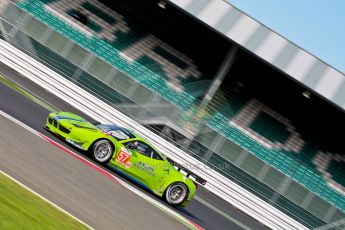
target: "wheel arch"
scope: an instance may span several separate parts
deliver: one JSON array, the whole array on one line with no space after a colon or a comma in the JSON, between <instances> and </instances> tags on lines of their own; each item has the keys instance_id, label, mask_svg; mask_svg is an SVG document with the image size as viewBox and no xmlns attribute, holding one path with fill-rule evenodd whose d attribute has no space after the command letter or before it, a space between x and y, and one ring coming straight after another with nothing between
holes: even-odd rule
<instances>
[{"instance_id":1,"label":"wheel arch","mask_svg":"<svg viewBox=\"0 0 345 230\"><path fill-rule=\"evenodd\" d=\"M163 196L164 196L166 192L169 187L170 186L175 183L181 183L185 185L187 189L188 195L190 191L189 192L189 187L188 186L184 181L180 180L174 180L176 181L171 181L171 182L167 184L167 187L166 185L164 189Z\"/></svg>"},{"instance_id":2,"label":"wheel arch","mask_svg":"<svg viewBox=\"0 0 345 230\"><path fill-rule=\"evenodd\" d=\"M111 145L113 149L114 153L116 151L116 147L112 141L107 138L101 137L102 138L97 138L93 140L91 144L89 146L87 150L88 151L89 151L93 148L92 147L97 141L104 140L108 141Z\"/></svg>"},{"instance_id":3,"label":"wheel arch","mask_svg":"<svg viewBox=\"0 0 345 230\"><path fill-rule=\"evenodd\" d=\"M176 206L183 206L183 205L187 200L187 203L190 196L190 191L189 187L184 181L178 180L177 181L173 181L165 187L165 189L162 195L162 197L165 201L166 199L166 193L169 187L174 184L180 183L184 185L185 185L186 189L187 189L187 193L185 199L179 204Z\"/></svg>"}]
</instances>

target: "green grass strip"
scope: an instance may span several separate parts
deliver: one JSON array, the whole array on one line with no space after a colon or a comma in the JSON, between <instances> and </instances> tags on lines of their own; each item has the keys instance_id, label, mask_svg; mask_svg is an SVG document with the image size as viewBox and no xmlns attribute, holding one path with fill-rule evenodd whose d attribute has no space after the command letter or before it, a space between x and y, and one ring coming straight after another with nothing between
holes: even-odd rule
<instances>
[{"instance_id":1,"label":"green grass strip","mask_svg":"<svg viewBox=\"0 0 345 230\"><path fill-rule=\"evenodd\" d=\"M51 105L50 105L46 102L45 102L41 99L31 94L26 90L16 84L8 79L0 75L0 83L1 83L7 86L24 96L30 100L34 102L51 112L59 111L59 109Z\"/></svg>"},{"instance_id":2,"label":"green grass strip","mask_svg":"<svg viewBox=\"0 0 345 230\"><path fill-rule=\"evenodd\" d=\"M53 206L32 193L8 178L0 172L0 229L73 229L89 229L84 225L76 220L57 209Z\"/></svg>"}]
</instances>

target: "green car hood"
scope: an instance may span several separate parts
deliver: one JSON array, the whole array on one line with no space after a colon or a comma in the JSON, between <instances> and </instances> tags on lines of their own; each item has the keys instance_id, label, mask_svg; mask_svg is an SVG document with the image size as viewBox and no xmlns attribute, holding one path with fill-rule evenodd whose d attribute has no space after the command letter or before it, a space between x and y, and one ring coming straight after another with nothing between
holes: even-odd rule
<instances>
[{"instance_id":1,"label":"green car hood","mask_svg":"<svg viewBox=\"0 0 345 230\"><path fill-rule=\"evenodd\" d=\"M99 130L99 128L87 121L83 118L79 116L69 112L61 112L54 114L53 112L52 117L52 118L59 121L61 124L67 128L68 128L71 126L75 126L81 128L85 128L95 130Z\"/></svg>"}]
</instances>

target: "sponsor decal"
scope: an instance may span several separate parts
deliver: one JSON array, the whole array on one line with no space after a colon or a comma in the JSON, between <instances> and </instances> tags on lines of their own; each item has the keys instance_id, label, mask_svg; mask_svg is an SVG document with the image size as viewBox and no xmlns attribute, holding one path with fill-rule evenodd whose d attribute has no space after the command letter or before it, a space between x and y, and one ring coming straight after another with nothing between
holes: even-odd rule
<instances>
[{"instance_id":1,"label":"sponsor decal","mask_svg":"<svg viewBox=\"0 0 345 230\"><path fill-rule=\"evenodd\" d=\"M84 149L81 145L77 143L72 140L68 139L66 139L67 142L80 149L84 150Z\"/></svg>"},{"instance_id":2,"label":"sponsor decal","mask_svg":"<svg viewBox=\"0 0 345 230\"><path fill-rule=\"evenodd\" d=\"M125 163L125 167L128 168L130 168L131 167L132 163L128 161L128 162Z\"/></svg>"},{"instance_id":3,"label":"sponsor decal","mask_svg":"<svg viewBox=\"0 0 345 230\"><path fill-rule=\"evenodd\" d=\"M134 163L134 167L138 168L138 169L143 171L149 175L153 177L155 176L154 169L154 168L140 161L141 162Z\"/></svg>"},{"instance_id":4,"label":"sponsor decal","mask_svg":"<svg viewBox=\"0 0 345 230\"><path fill-rule=\"evenodd\" d=\"M85 120L83 119L71 118L71 117L56 115L58 116L54 116L53 119L58 120L69 120L81 122L85 122Z\"/></svg>"}]
</instances>

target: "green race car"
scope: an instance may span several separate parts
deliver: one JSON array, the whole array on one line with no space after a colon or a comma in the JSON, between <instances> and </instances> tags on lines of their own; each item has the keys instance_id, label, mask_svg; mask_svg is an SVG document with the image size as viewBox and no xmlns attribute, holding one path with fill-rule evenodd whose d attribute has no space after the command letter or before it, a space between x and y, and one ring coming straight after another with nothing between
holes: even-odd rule
<instances>
[{"instance_id":1,"label":"green race car","mask_svg":"<svg viewBox=\"0 0 345 230\"><path fill-rule=\"evenodd\" d=\"M99 124L95 125L87 121L79 116L69 112L56 112L49 114L46 123L46 129L62 138L72 145L81 150L89 152L95 161L102 164L106 164L127 177L143 186L157 195L164 198L170 205L177 206L186 206L190 201L196 192L196 184L188 177L177 170L166 158L144 139L130 130L110 124Z\"/></svg>"}]
</instances>

